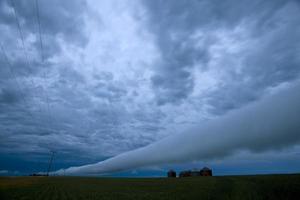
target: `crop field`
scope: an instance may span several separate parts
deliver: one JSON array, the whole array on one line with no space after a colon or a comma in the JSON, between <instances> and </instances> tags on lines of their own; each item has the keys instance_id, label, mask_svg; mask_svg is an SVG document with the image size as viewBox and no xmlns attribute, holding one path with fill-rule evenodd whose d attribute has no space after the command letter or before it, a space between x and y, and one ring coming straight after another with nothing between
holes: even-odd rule
<instances>
[{"instance_id":1,"label":"crop field","mask_svg":"<svg viewBox=\"0 0 300 200\"><path fill-rule=\"evenodd\" d=\"M12 200L16 199L25 200L55 200L98 199L109 200L116 199L120 200L125 199L147 199L151 200L158 199L170 199L174 200L179 199L236 199L240 200L247 199L268 199L272 200L277 199L300 199L300 175L263 175L259 176L236 176L202 177L176 178L102 178L80 177L0 177L0 200Z\"/></svg>"}]
</instances>

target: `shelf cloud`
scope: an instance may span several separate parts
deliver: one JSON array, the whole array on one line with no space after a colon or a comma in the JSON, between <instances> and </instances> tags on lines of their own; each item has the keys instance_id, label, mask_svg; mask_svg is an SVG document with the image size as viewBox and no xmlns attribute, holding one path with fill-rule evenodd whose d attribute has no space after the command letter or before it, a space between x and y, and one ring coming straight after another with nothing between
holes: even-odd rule
<instances>
[{"instance_id":1,"label":"shelf cloud","mask_svg":"<svg viewBox=\"0 0 300 200\"><path fill-rule=\"evenodd\" d=\"M299 121L300 105L300 84L298 83L282 90L276 94L270 95L265 97L260 100L245 107L231 112L221 117L193 127L183 132L174 135L144 147L118 155L109 159L93 164L76 167L71 167L65 170L60 170L55 173L76 174L99 174L122 171L142 167L160 164L173 163L177 163L189 161L210 160L218 158L222 158L231 155L240 150L247 150L257 152L261 152L272 149L280 149L290 145L297 144L300 140L300 125Z\"/></svg>"}]
</instances>

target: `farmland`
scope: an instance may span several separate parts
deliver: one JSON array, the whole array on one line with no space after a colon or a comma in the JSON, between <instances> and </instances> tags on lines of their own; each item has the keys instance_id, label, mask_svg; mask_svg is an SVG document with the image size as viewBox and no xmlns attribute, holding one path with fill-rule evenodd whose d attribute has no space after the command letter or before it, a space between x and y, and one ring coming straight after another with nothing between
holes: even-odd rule
<instances>
[{"instance_id":1,"label":"farmland","mask_svg":"<svg viewBox=\"0 0 300 200\"><path fill-rule=\"evenodd\" d=\"M7 200L20 199L25 200L41 200L94 199L105 199L109 200L114 199L171 199L237 199L241 200L246 199L300 199L300 175L262 175L258 176L230 176L208 177L170 178L102 178L80 177L0 177L0 200Z\"/></svg>"}]
</instances>

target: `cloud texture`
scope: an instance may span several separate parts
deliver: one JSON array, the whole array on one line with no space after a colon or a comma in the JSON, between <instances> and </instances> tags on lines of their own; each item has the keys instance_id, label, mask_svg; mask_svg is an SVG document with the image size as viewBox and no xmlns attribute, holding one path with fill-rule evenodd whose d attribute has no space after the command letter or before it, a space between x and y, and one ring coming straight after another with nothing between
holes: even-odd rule
<instances>
[{"instance_id":1,"label":"cloud texture","mask_svg":"<svg viewBox=\"0 0 300 200\"><path fill-rule=\"evenodd\" d=\"M93 0L56 1L38 0L19 1L15 0L0 0L0 43L2 47L0 54L0 157L15 156L29 161L48 160L50 150L54 150L66 162L92 163L152 144L172 135L179 130L187 130L192 126L214 120L255 103L261 99L299 80L300 67L300 3L295 0L251 1L229 0L222 1L206 0L175 1L143 0L126 1L112 0L97 1ZM281 146L288 148L294 146L283 141ZM293 141L292 135L286 138ZM3 167L0 170L11 170Z\"/></svg>"},{"instance_id":2,"label":"cloud texture","mask_svg":"<svg viewBox=\"0 0 300 200\"><path fill-rule=\"evenodd\" d=\"M222 117L194 127L181 133L169 137L145 147L125 153L95 164L69 168L64 171L66 174L97 174L113 172L160 164L213 159L222 158L242 150L247 150L256 152L260 152L272 149L284 148L286 146L298 144L300 140L300 125L298 117L300 110L300 84L297 85L283 91L278 94L269 96L242 109L236 110ZM63 171L61 170L55 173L62 173Z\"/></svg>"}]
</instances>

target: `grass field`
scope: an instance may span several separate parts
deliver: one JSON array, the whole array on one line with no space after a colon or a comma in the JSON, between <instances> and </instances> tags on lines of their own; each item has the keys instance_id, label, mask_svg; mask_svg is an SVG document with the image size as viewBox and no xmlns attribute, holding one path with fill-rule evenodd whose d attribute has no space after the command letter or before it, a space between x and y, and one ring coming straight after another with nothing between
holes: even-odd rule
<instances>
[{"instance_id":1,"label":"grass field","mask_svg":"<svg viewBox=\"0 0 300 200\"><path fill-rule=\"evenodd\" d=\"M300 175L266 175L262 176L234 176L212 177L173 178L95 178L73 177L0 177L0 200L7 200L19 199L26 200L38 200L97 199L111 200L114 199L120 200L125 199L147 199L151 200L158 199L170 199L174 200L179 199L235 199L239 200L248 199L268 199L272 200L277 199L291 199L300 200Z\"/></svg>"}]
</instances>

